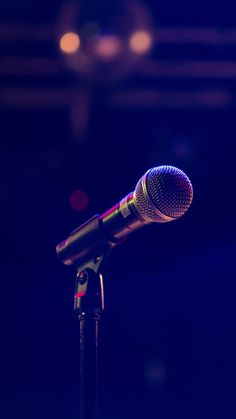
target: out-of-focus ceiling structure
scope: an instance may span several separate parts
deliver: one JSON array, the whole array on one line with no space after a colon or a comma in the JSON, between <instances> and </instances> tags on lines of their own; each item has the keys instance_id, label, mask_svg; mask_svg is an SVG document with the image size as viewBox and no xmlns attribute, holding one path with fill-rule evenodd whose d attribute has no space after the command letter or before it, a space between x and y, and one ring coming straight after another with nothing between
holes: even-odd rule
<instances>
[{"instance_id":1,"label":"out-of-focus ceiling structure","mask_svg":"<svg viewBox=\"0 0 236 419\"><path fill-rule=\"evenodd\" d=\"M139 2L119 2L112 8L105 2L99 7L94 2L87 6L82 3L71 1L64 4L55 4L54 16L51 17L52 22L48 23L48 17L39 16L35 24L33 14L28 21L21 18L19 23L14 22L16 16L12 16L12 21L0 23L0 84L0 106L8 108L74 108L75 101L81 103L81 96L86 97L85 102L89 102L89 93L102 88L102 99L114 106L125 107L175 107L219 108L229 106L234 106L236 97L236 61L235 57L236 37L236 27L210 24L215 19L213 14L208 26L162 24L161 17L166 14L160 11L164 6L160 5L154 9L151 3L145 5ZM80 48L72 54L67 54L60 49L60 38L67 32L76 32L81 39ZM131 46L131 37L140 30L150 38L149 48L140 53ZM155 12L159 8L159 19L156 19Z\"/></svg>"}]
</instances>

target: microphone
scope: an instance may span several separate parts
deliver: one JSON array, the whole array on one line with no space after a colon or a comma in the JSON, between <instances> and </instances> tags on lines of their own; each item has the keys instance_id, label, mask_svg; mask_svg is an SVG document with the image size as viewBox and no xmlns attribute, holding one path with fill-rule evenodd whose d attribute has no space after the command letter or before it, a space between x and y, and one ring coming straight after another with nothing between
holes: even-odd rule
<instances>
[{"instance_id":1,"label":"microphone","mask_svg":"<svg viewBox=\"0 0 236 419\"><path fill-rule=\"evenodd\" d=\"M130 234L134 231L151 223L163 223L173 221L183 216L191 204L193 196L193 191L191 183L186 174L176 167L170 166L160 166L149 169L141 178L136 185L135 190L128 195L110 209L101 215L96 215L71 233L67 239L57 245L56 250L59 258L64 264L69 265L76 263L82 264L89 260L95 259L103 254L104 251L120 243Z\"/></svg>"}]
</instances>

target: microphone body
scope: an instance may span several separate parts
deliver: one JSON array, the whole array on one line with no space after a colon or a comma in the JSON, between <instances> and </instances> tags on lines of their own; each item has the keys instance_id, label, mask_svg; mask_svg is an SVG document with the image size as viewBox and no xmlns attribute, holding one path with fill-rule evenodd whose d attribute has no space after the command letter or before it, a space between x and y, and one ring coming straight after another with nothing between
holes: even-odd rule
<instances>
[{"instance_id":1,"label":"microphone body","mask_svg":"<svg viewBox=\"0 0 236 419\"><path fill-rule=\"evenodd\" d=\"M117 204L100 216L103 231L113 240L117 240L122 241L127 235L149 223L139 214L135 205L134 192L132 192L123 199Z\"/></svg>"},{"instance_id":2,"label":"microphone body","mask_svg":"<svg viewBox=\"0 0 236 419\"><path fill-rule=\"evenodd\" d=\"M134 205L134 200L133 193L130 194L103 214L101 215L96 215L74 230L66 240L58 244L56 250L59 258L65 265L71 265L78 260L85 260L87 256L90 258L95 258L107 248L111 248L121 242L130 234L134 231L142 227L148 223L147 221L141 219Z\"/></svg>"},{"instance_id":3,"label":"microphone body","mask_svg":"<svg viewBox=\"0 0 236 419\"><path fill-rule=\"evenodd\" d=\"M162 166L148 170L137 184L135 190L124 198L110 209L101 215L96 215L73 231L67 239L57 245L56 250L59 258L64 264L69 265L76 263L82 264L89 260L94 260L99 257L112 247L120 243L130 234L134 231L148 224L155 222L162 223L172 221L179 218L186 212L190 205L192 200L192 186L190 181L186 175L178 169L171 166Z\"/></svg>"}]
</instances>

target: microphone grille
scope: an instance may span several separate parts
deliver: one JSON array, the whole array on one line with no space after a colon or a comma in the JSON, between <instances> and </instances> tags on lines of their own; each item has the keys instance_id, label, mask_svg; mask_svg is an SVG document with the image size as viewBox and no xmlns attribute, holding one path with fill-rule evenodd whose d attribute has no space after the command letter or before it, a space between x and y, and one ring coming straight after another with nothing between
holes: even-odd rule
<instances>
[{"instance_id":1,"label":"microphone grille","mask_svg":"<svg viewBox=\"0 0 236 419\"><path fill-rule=\"evenodd\" d=\"M134 200L135 206L139 213L146 221L155 222L166 222L171 221L180 217L186 212L191 204L193 195L193 191L191 183L189 179L184 172L177 168L172 166L159 166L151 169L147 171L137 184L134 193Z\"/></svg>"}]
</instances>

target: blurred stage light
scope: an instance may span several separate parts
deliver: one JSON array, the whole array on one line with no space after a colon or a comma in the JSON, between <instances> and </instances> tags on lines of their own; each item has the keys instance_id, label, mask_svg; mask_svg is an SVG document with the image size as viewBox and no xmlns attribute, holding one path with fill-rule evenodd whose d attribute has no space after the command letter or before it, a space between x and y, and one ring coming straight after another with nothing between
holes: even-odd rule
<instances>
[{"instance_id":1,"label":"blurred stage light","mask_svg":"<svg viewBox=\"0 0 236 419\"><path fill-rule=\"evenodd\" d=\"M89 21L82 26L80 30L81 37L86 39L90 39L95 37L98 36L101 30L99 26L96 22L93 22Z\"/></svg>"},{"instance_id":2,"label":"blurred stage light","mask_svg":"<svg viewBox=\"0 0 236 419\"><path fill-rule=\"evenodd\" d=\"M105 35L107 36L102 36L98 37L95 44L94 51L98 57L105 60L109 60L115 58L121 51L121 45L120 41L118 37L114 35Z\"/></svg>"},{"instance_id":3,"label":"blurred stage light","mask_svg":"<svg viewBox=\"0 0 236 419\"><path fill-rule=\"evenodd\" d=\"M148 361L147 361L144 366L144 377L147 384L148 385L152 387L160 387L164 385L166 381L166 369L164 364L160 361L153 359Z\"/></svg>"},{"instance_id":4,"label":"blurred stage light","mask_svg":"<svg viewBox=\"0 0 236 419\"><path fill-rule=\"evenodd\" d=\"M129 46L130 48L134 53L142 55L143 54L147 53L150 49L152 45L152 38L150 33L145 31L135 31L130 37L129 42Z\"/></svg>"},{"instance_id":5,"label":"blurred stage light","mask_svg":"<svg viewBox=\"0 0 236 419\"><path fill-rule=\"evenodd\" d=\"M77 33L71 32L67 32L69 33L66 33L61 36L59 44L60 44L60 48L64 54L72 54L76 52L80 47L80 38Z\"/></svg>"},{"instance_id":6,"label":"blurred stage light","mask_svg":"<svg viewBox=\"0 0 236 419\"><path fill-rule=\"evenodd\" d=\"M60 51L63 52L62 58L66 66L80 78L81 82L86 80L87 86L94 87L100 85L108 85L119 79L126 77L134 71L139 64L139 58L147 52L151 46L153 29L152 16L146 4L139 0L121 0L110 7L109 4L97 7L92 7L93 1L88 1L82 8L79 2L72 0L67 0L61 9L58 18L57 27L57 31L60 42Z\"/></svg>"},{"instance_id":7,"label":"blurred stage light","mask_svg":"<svg viewBox=\"0 0 236 419\"><path fill-rule=\"evenodd\" d=\"M70 205L73 209L77 211L81 211L85 210L88 206L89 202L89 198L86 192L85 192L81 190L76 190L78 191L75 191L71 194L69 199Z\"/></svg>"}]
</instances>

